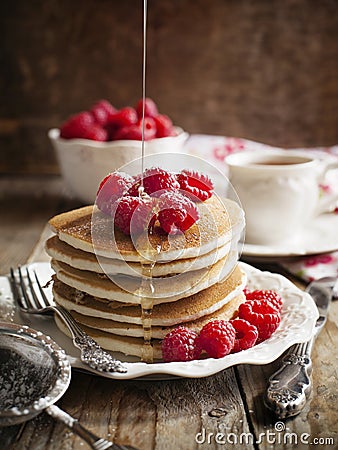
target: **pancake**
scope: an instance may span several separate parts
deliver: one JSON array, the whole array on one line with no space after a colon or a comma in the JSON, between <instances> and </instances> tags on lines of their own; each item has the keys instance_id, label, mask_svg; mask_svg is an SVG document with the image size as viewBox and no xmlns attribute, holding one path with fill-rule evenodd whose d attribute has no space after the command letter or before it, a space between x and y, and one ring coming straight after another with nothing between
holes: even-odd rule
<instances>
[{"instance_id":1,"label":"pancake","mask_svg":"<svg viewBox=\"0 0 338 450\"><path fill-rule=\"evenodd\" d=\"M144 332L142 325L119 322L112 320L94 317L80 314L73 310L70 311L75 320L82 325L109 333L118 335L143 338ZM199 332L205 324L212 320L217 319L230 320L234 318L238 310L240 304L245 301L245 297L243 293L241 293L229 301L222 307L212 313L191 321L179 323L181 325L194 331ZM151 331L152 337L156 339L163 339L166 335L168 333L174 329L178 324L174 324L170 326L156 326L152 324Z\"/></svg>"},{"instance_id":2,"label":"pancake","mask_svg":"<svg viewBox=\"0 0 338 450\"><path fill-rule=\"evenodd\" d=\"M141 278L119 275L109 278L105 275L97 274L93 272L76 269L68 265L58 261L52 260L51 264L59 280L68 285L96 297L127 303L136 304L141 304L142 298L151 297L154 305L169 302L173 302L203 290L224 279L230 274L234 267L238 256L236 251L228 255L209 268L178 274L172 277L147 278L143 277Z\"/></svg>"},{"instance_id":3,"label":"pancake","mask_svg":"<svg viewBox=\"0 0 338 450\"><path fill-rule=\"evenodd\" d=\"M112 352L121 352L126 355L131 355L143 359L145 347L142 327L134 325L124 325L103 319L97 322L88 317L71 312L75 319L81 324L81 328L99 344L103 348ZM238 307L245 299L244 294L241 294L223 308L215 313L193 322L182 324L185 326L197 332L209 321L215 319L220 319L227 320L235 318ZM162 360L161 341L164 337L173 328L152 327L153 338L151 341L151 347L152 359L157 360ZM56 315L55 320L57 325L62 332L70 337L70 332Z\"/></svg>"},{"instance_id":4,"label":"pancake","mask_svg":"<svg viewBox=\"0 0 338 450\"><path fill-rule=\"evenodd\" d=\"M212 314L240 295L246 284L246 275L237 265L233 272L225 281L218 283L204 290L185 298L172 303L163 303L154 306L152 312L152 326L172 326L181 323L198 319L206 315ZM80 314L96 318L100 318L122 323L142 325L141 310L139 305L129 305L105 299L96 298L88 294L82 293L71 287L56 279L53 286L53 294L56 302L70 311L74 311Z\"/></svg>"},{"instance_id":5,"label":"pancake","mask_svg":"<svg viewBox=\"0 0 338 450\"><path fill-rule=\"evenodd\" d=\"M178 259L194 258L206 254L231 242L234 235L239 236L244 226L244 215L242 209L234 202L228 199L222 200L214 194L210 199L195 204L199 211L200 219L183 233L168 237L159 226L155 224L154 230L147 238L152 249L160 249L156 257L157 261L170 261ZM55 216L49 222L52 229L58 235L59 239L80 250L113 259L120 259L130 262L144 262L145 258L135 247L142 246L143 242L135 242L113 226L111 217L105 215L92 205Z\"/></svg>"},{"instance_id":6,"label":"pancake","mask_svg":"<svg viewBox=\"0 0 338 450\"><path fill-rule=\"evenodd\" d=\"M103 348L114 353L119 352L123 353L125 355L132 355L142 359L144 354L143 352L144 346L144 339L135 337L123 336L116 335L95 329L82 325L82 329L98 343ZM162 360L161 341L153 339L152 344L153 360ZM70 337L71 337L69 330L59 318L55 315L55 322L61 332Z\"/></svg>"},{"instance_id":7,"label":"pancake","mask_svg":"<svg viewBox=\"0 0 338 450\"><path fill-rule=\"evenodd\" d=\"M95 254L86 252L71 246L60 240L57 236L53 236L45 243L45 250L50 257L58 261L80 270L86 270L102 274L104 273L111 274L121 274L133 276L142 275L149 265L144 266L137 262L125 262L118 259L111 259L104 257L97 258ZM187 258L164 263L155 264L152 270L152 276L157 277L205 268L210 266L226 256L230 250L230 243L228 243L204 255L194 258Z\"/></svg>"}]
</instances>

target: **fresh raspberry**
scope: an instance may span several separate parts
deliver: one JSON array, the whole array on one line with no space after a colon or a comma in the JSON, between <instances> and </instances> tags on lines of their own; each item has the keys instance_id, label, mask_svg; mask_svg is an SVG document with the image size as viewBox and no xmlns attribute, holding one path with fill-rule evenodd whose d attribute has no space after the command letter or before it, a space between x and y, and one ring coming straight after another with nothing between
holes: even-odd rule
<instances>
[{"instance_id":1,"label":"fresh raspberry","mask_svg":"<svg viewBox=\"0 0 338 450\"><path fill-rule=\"evenodd\" d=\"M116 226L126 235L133 235L141 233L153 226L156 219L156 215L153 211L154 204L152 199L148 199L146 200L140 197L124 196L117 201L115 205L115 212L114 221Z\"/></svg>"},{"instance_id":2,"label":"fresh raspberry","mask_svg":"<svg viewBox=\"0 0 338 450\"><path fill-rule=\"evenodd\" d=\"M139 120L136 124L123 126L123 127L115 130L112 134L112 138L115 140L142 140L142 120ZM156 137L156 126L152 118L147 117L144 121L145 125L144 128L144 141L148 141Z\"/></svg>"},{"instance_id":3,"label":"fresh raspberry","mask_svg":"<svg viewBox=\"0 0 338 450\"><path fill-rule=\"evenodd\" d=\"M92 140L99 141L103 142L108 140L108 134L106 130L102 127L100 125L94 124L93 124L85 131L82 137L82 138Z\"/></svg>"},{"instance_id":4,"label":"fresh raspberry","mask_svg":"<svg viewBox=\"0 0 338 450\"><path fill-rule=\"evenodd\" d=\"M145 141L147 141L155 138L156 136L156 125L154 119L150 117L145 117L144 122L144 137ZM142 119L140 119L137 124L141 130L142 133Z\"/></svg>"},{"instance_id":5,"label":"fresh raspberry","mask_svg":"<svg viewBox=\"0 0 338 450\"><path fill-rule=\"evenodd\" d=\"M236 353L242 350L244 350L254 346L258 338L258 332L256 327L247 321L242 319L238 319L234 320L230 320L230 322L233 326L236 332L235 343L231 353Z\"/></svg>"},{"instance_id":6,"label":"fresh raspberry","mask_svg":"<svg viewBox=\"0 0 338 450\"><path fill-rule=\"evenodd\" d=\"M175 361L182 362L194 360L199 358L201 351L199 344L199 341L197 333L182 326L179 326L166 335L162 342L162 357L165 362L170 362Z\"/></svg>"},{"instance_id":7,"label":"fresh raspberry","mask_svg":"<svg viewBox=\"0 0 338 450\"><path fill-rule=\"evenodd\" d=\"M177 179L180 185L181 190L184 191L183 193L191 198L195 201L199 200L204 201L211 197L213 192L213 184L209 177L206 175L201 174L196 171L183 170L180 174L177 174Z\"/></svg>"},{"instance_id":8,"label":"fresh raspberry","mask_svg":"<svg viewBox=\"0 0 338 450\"><path fill-rule=\"evenodd\" d=\"M138 125L134 124L134 125L125 126L121 128L115 129L115 131L111 132L111 139L114 140L135 140L139 141L142 140L142 131Z\"/></svg>"},{"instance_id":9,"label":"fresh raspberry","mask_svg":"<svg viewBox=\"0 0 338 450\"><path fill-rule=\"evenodd\" d=\"M155 118L158 114L158 110L157 106L154 101L150 98L145 98L145 112L144 117L150 117ZM137 112L139 118L142 118L143 112L143 99L141 98L137 103L137 104L135 108Z\"/></svg>"},{"instance_id":10,"label":"fresh raspberry","mask_svg":"<svg viewBox=\"0 0 338 450\"><path fill-rule=\"evenodd\" d=\"M164 137L173 136L177 135L177 133L173 126L173 124L170 118L166 115L158 114L155 118L154 116L154 120L156 127L156 137L159 138Z\"/></svg>"},{"instance_id":11,"label":"fresh raspberry","mask_svg":"<svg viewBox=\"0 0 338 450\"><path fill-rule=\"evenodd\" d=\"M278 327L280 323L281 317L280 313L271 305L268 300L263 299L259 300L250 300L243 303L239 306L239 313L238 318L246 320L251 324L256 326L258 331L258 335L257 344L269 338L275 331Z\"/></svg>"},{"instance_id":12,"label":"fresh raspberry","mask_svg":"<svg viewBox=\"0 0 338 450\"><path fill-rule=\"evenodd\" d=\"M282 297L275 291L271 290L255 290L253 291L249 291L245 293L246 299L249 300L259 300L263 299L268 301L277 311L281 311L281 310L283 303Z\"/></svg>"},{"instance_id":13,"label":"fresh raspberry","mask_svg":"<svg viewBox=\"0 0 338 450\"><path fill-rule=\"evenodd\" d=\"M61 125L60 130L60 137L65 139L80 138L86 138L86 133L87 135L89 129L94 125L94 119L92 115L88 112L84 111L72 116L65 122Z\"/></svg>"},{"instance_id":14,"label":"fresh raspberry","mask_svg":"<svg viewBox=\"0 0 338 450\"><path fill-rule=\"evenodd\" d=\"M97 192L96 203L99 209L106 214L111 215L113 214L113 204L120 198L125 194L132 185L133 181L133 177L123 172L114 172L107 175L101 182L99 188Z\"/></svg>"},{"instance_id":15,"label":"fresh raspberry","mask_svg":"<svg viewBox=\"0 0 338 450\"><path fill-rule=\"evenodd\" d=\"M229 321L218 319L209 322L205 325L200 332L199 339L199 344L202 350L205 350L210 357L215 358L220 358L225 356L230 353L234 345L236 333L235 329Z\"/></svg>"},{"instance_id":16,"label":"fresh raspberry","mask_svg":"<svg viewBox=\"0 0 338 450\"><path fill-rule=\"evenodd\" d=\"M109 116L107 125L110 126L118 127L122 127L134 125L138 122L138 118L137 114L134 108L130 107L125 107L121 109L114 113Z\"/></svg>"},{"instance_id":17,"label":"fresh raspberry","mask_svg":"<svg viewBox=\"0 0 338 450\"><path fill-rule=\"evenodd\" d=\"M159 208L158 218L162 229L169 234L175 234L179 232L183 232L190 228L199 218L198 210L193 202L189 199L181 194L177 191L170 191L163 194L159 197L158 210Z\"/></svg>"},{"instance_id":18,"label":"fresh raspberry","mask_svg":"<svg viewBox=\"0 0 338 450\"><path fill-rule=\"evenodd\" d=\"M175 175L165 170L158 167L152 167L154 168L149 168L144 171L143 182L144 192L153 197L159 197L163 193L169 191L175 191L179 189L179 185L175 177ZM141 174L137 174L133 179L133 185L128 191L128 195L134 196L138 196L142 178Z\"/></svg>"},{"instance_id":19,"label":"fresh raspberry","mask_svg":"<svg viewBox=\"0 0 338 450\"><path fill-rule=\"evenodd\" d=\"M179 185L176 179L175 175L165 170L158 167L153 167L145 170L143 176L143 184L145 192L153 197L158 197L165 192L171 191L175 191L179 189ZM139 175L139 181L142 179Z\"/></svg>"},{"instance_id":20,"label":"fresh raspberry","mask_svg":"<svg viewBox=\"0 0 338 450\"><path fill-rule=\"evenodd\" d=\"M141 174L140 174L133 177L133 183L131 187L130 187L128 191L128 195L137 197L138 195L139 197L139 189L141 185Z\"/></svg>"},{"instance_id":21,"label":"fresh raspberry","mask_svg":"<svg viewBox=\"0 0 338 450\"><path fill-rule=\"evenodd\" d=\"M112 114L116 113L116 109L106 100L101 100L97 102L92 106L90 111L93 116L96 123L102 126L106 125L108 119Z\"/></svg>"}]
</instances>

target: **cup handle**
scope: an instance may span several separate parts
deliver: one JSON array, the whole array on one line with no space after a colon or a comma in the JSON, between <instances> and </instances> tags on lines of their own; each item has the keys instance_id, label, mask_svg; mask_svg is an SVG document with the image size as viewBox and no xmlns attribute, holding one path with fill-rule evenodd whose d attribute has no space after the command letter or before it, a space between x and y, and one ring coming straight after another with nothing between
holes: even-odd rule
<instances>
[{"instance_id":1,"label":"cup handle","mask_svg":"<svg viewBox=\"0 0 338 450\"><path fill-rule=\"evenodd\" d=\"M325 193L320 199L317 207L316 214L319 215L324 213L331 212L337 207L338 197L338 191L331 193ZM323 164L322 170L320 174L319 180L319 184L324 184L326 175L329 171L334 169L338 169L338 161L331 161Z\"/></svg>"}]
</instances>

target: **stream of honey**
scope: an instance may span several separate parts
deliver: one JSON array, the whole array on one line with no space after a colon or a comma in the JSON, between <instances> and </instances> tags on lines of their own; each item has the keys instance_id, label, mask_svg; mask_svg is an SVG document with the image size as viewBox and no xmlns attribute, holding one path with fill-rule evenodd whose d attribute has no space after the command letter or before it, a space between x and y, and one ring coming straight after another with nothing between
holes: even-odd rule
<instances>
[{"instance_id":1,"label":"stream of honey","mask_svg":"<svg viewBox=\"0 0 338 450\"><path fill-rule=\"evenodd\" d=\"M141 263L142 267L141 280L140 288L136 294L139 297L141 306L141 315L143 330L144 343L142 349L141 360L148 363L153 362L153 347L151 342L152 336L152 314L154 303L154 298L153 269L156 263L156 256L161 250L161 248L154 249L147 238L146 241L146 248L142 248L142 252L146 255L145 261ZM142 114L142 140L141 147L142 151L141 166L141 182L139 190L139 196L148 196L144 192L143 181L145 150L145 139L144 135L145 127L144 121L145 117L146 81L146 58L147 28L147 0L143 0L143 49L142 72L142 97L143 101Z\"/></svg>"},{"instance_id":2,"label":"stream of honey","mask_svg":"<svg viewBox=\"0 0 338 450\"><path fill-rule=\"evenodd\" d=\"M142 248L143 255L145 259L141 264L142 268L141 277L141 283L139 289L135 294L139 297L141 308L141 315L143 330L143 336L144 340L141 359L145 362L152 362L153 360L152 331L152 314L154 303L154 299L155 289L153 281L153 270L155 266L157 257L161 251L161 247L160 245L155 248L151 245L147 239L147 249Z\"/></svg>"}]
</instances>

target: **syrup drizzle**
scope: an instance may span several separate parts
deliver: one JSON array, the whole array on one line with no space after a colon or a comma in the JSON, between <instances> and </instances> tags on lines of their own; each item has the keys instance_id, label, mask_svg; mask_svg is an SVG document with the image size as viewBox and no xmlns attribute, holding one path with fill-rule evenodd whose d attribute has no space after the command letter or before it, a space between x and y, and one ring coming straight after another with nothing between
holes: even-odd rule
<instances>
[{"instance_id":1,"label":"syrup drizzle","mask_svg":"<svg viewBox=\"0 0 338 450\"><path fill-rule=\"evenodd\" d=\"M140 299L141 309L141 317L143 329L143 336L144 340L141 357L142 361L149 363L153 361L152 331L152 314L154 303L154 297L155 289L152 276L154 267L155 267L157 256L162 251L162 246L158 245L155 250L148 240L146 251L144 255L145 261L141 263L142 271L141 280L141 284L136 294Z\"/></svg>"},{"instance_id":2,"label":"syrup drizzle","mask_svg":"<svg viewBox=\"0 0 338 450\"><path fill-rule=\"evenodd\" d=\"M143 0L143 50L142 73L142 138L141 147L142 151L141 166L141 186L143 191L143 179L144 167L145 145L145 109L146 87L146 55L147 33L147 0Z\"/></svg>"},{"instance_id":3,"label":"syrup drizzle","mask_svg":"<svg viewBox=\"0 0 338 450\"><path fill-rule=\"evenodd\" d=\"M153 269L155 265L155 260L150 264L142 264L142 279L141 286L140 290L142 291L141 304L141 316L143 329L143 333L144 343L143 343L141 359L145 362L153 362L153 348L151 344L152 334L152 314L154 303L154 287L152 279L152 275ZM147 292L146 296L143 295Z\"/></svg>"},{"instance_id":4,"label":"syrup drizzle","mask_svg":"<svg viewBox=\"0 0 338 450\"><path fill-rule=\"evenodd\" d=\"M161 248L154 249L147 238L146 251L147 255L146 262L141 263L142 270L141 279L141 284L137 294L140 298L141 310L141 315L143 330L144 343L142 347L142 353L141 357L142 361L149 363L153 361L153 349L151 341L152 337L152 314L154 303L154 286L152 278L153 269L156 263L156 253L158 254L161 250ZM141 181L139 189L139 196L144 198L149 196L144 191L143 181L145 150L145 109L146 87L146 67L147 15L147 0L143 0L143 50L142 73L142 138L141 149L142 153L141 162Z\"/></svg>"}]
</instances>

